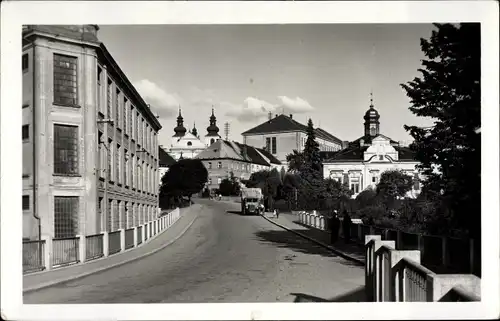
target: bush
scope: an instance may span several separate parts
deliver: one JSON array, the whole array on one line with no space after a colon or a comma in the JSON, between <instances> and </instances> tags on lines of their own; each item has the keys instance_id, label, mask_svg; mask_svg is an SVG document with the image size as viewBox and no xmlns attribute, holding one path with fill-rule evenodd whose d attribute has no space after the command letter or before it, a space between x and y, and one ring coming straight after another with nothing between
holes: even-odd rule
<instances>
[{"instance_id":1,"label":"bush","mask_svg":"<svg viewBox=\"0 0 500 321\"><path fill-rule=\"evenodd\" d=\"M381 220L382 218L386 217L387 213L385 209L381 206L377 206L368 206L358 210L356 214L362 219L365 224L370 224L377 220Z\"/></svg>"}]
</instances>

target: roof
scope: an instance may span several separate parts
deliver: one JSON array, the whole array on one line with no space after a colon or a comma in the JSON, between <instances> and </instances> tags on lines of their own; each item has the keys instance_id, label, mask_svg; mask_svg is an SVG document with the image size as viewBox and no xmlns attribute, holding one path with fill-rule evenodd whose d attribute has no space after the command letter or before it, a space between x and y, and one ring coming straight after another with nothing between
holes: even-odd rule
<instances>
[{"instance_id":1,"label":"roof","mask_svg":"<svg viewBox=\"0 0 500 321\"><path fill-rule=\"evenodd\" d=\"M350 142L348 147L336 152L320 152L321 159L325 162L336 161L360 161L364 160L364 152L368 149L369 145L360 146L360 140L365 139L364 143L370 145L372 138L368 136L367 137L363 136L352 142ZM398 152L399 161L415 161L415 152L411 149L407 147L397 145L392 147ZM397 142L384 135L379 135L390 140L391 144L398 144Z\"/></svg>"},{"instance_id":2,"label":"roof","mask_svg":"<svg viewBox=\"0 0 500 321\"><path fill-rule=\"evenodd\" d=\"M287 132L294 131L307 132L307 126L298 122L292 118L283 114L281 114L261 124L242 133L243 136L257 134L261 134L281 132ZM340 139L329 133L323 129L319 128L315 128L315 133L317 137L328 141L332 141L341 144L342 142Z\"/></svg>"},{"instance_id":3,"label":"roof","mask_svg":"<svg viewBox=\"0 0 500 321\"><path fill-rule=\"evenodd\" d=\"M255 148L256 150L262 154L267 158L269 159L269 160L272 164L281 165L282 163L274 156L265 149L259 148Z\"/></svg>"},{"instance_id":4,"label":"roof","mask_svg":"<svg viewBox=\"0 0 500 321\"><path fill-rule=\"evenodd\" d=\"M230 141L223 140L219 140L213 144L200 153L195 158L205 160L222 159L233 159L254 164L262 165L267 166L271 166L259 153L254 147L248 145Z\"/></svg>"},{"instance_id":5,"label":"roof","mask_svg":"<svg viewBox=\"0 0 500 321\"><path fill-rule=\"evenodd\" d=\"M168 167L172 165L176 162L162 147L158 147L159 155L159 166L162 167Z\"/></svg>"}]
</instances>

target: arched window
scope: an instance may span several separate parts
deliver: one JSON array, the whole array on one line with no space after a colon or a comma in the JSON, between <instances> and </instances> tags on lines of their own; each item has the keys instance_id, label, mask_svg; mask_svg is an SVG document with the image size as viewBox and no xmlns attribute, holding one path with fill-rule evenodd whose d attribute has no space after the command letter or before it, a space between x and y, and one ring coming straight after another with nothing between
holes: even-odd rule
<instances>
[{"instance_id":1,"label":"arched window","mask_svg":"<svg viewBox=\"0 0 500 321\"><path fill-rule=\"evenodd\" d=\"M213 137L210 141L210 144L213 144L215 141Z\"/></svg>"}]
</instances>

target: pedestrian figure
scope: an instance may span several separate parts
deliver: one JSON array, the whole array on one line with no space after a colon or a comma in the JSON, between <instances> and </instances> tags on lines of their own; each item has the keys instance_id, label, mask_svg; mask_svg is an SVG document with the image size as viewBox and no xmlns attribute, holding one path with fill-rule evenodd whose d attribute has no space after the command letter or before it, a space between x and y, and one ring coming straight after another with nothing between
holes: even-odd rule
<instances>
[{"instance_id":1,"label":"pedestrian figure","mask_svg":"<svg viewBox=\"0 0 500 321\"><path fill-rule=\"evenodd\" d=\"M351 230L352 221L348 212L346 211L344 211L343 225L343 229L344 239L346 243L348 243L350 242Z\"/></svg>"},{"instance_id":2,"label":"pedestrian figure","mask_svg":"<svg viewBox=\"0 0 500 321\"><path fill-rule=\"evenodd\" d=\"M279 210L277 209L275 209L275 214L276 218L279 218Z\"/></svg>"},{"instance_id":3,"label":"pedestrian figure","mask_svg":"<svg viewBox=\"0 0 500 321\"><path fill-rule=\"evenodd\" d=\"M339 235L340 225L340 221L336 212L334 214L330 221L331 242L331 244L333 244L337 242Z\"/></svg>"}]
</instances>

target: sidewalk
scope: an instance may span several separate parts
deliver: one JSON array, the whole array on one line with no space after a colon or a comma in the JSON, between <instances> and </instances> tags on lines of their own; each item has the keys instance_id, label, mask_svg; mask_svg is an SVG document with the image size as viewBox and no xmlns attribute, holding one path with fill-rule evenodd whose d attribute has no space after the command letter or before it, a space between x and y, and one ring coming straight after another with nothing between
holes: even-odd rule
<instances>
[{"instance_id":1,"label":"sidewalk","mask_svg":"<svg viewBox=\"0 0 500 321\"><path fill-rule=\"evenodd\" d=\"M37 290L60 283L76 279L112 268L144 257L153 254L158 251L173 243L184 234L195 221L202 206L195 204L188 208L180 208L180 218L171 226L163 232L142 245L104 258L101 258L84 263L56 269L49 271L45 271L29 274L23 276L23 292L28 292Z\"/></svg>"},{"instance_id":2,"label":"sidewalk","mask_svg":"<svg viewBox=\"0 0 500 321\"><path fill-rule=\"evenodd\" d=\"M306 226L300 224L298 216L288 213L280 213L278 218L276 218L265 215L264 218L280 226L329 249L341 256L347 259L365 265L365 250L363 246L353 243L346 244L342 238L339 238L336 244L332 246L330 243L330 234L329 232Z\"/></svg>"}]
</instances>

